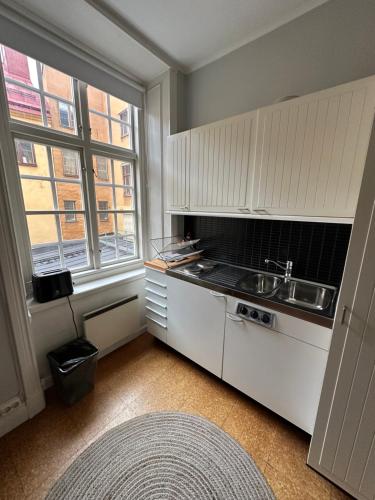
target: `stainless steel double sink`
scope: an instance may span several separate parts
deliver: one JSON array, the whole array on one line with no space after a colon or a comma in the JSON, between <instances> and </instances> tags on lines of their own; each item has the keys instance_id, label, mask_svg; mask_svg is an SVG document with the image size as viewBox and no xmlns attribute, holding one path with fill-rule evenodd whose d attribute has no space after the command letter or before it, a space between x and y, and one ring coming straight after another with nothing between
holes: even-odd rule
<instances>
[{"instance_id":1,"label":"stainless steel double sink","mask_svg":"<svg viewBox=\"0 0 375 500\"><path fill-rule=\"evenodd\" d=\"M239 289L245 292L267 298L274 297L285 303L318 311L323 311L329 308L335 297L337 289L334 287L318 284L302 280L291 278L285 278L280 276L263 273L253 272L255 273L248 273L238 281L237 286Z\"/></svg>"}]
</instances>

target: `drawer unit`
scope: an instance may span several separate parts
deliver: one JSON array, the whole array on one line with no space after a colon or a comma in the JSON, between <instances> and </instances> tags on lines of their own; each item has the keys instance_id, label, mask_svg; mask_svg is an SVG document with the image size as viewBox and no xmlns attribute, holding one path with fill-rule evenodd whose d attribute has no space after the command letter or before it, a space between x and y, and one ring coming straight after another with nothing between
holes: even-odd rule
<instances>
[{"instance_id":1,"label":"drawer unit","mask_svg":"<svg viewBox=\"0 0 375 500\"><path fill-rule=\"evenodd\" d=\"M167 291L167 276L163 272L151 269L146 267L145 284L146 313L147 329L153 335L164 342L166 342L167 334L167 323L168 313L167 300L168 296Z\"/></svg>"}]
</instances>

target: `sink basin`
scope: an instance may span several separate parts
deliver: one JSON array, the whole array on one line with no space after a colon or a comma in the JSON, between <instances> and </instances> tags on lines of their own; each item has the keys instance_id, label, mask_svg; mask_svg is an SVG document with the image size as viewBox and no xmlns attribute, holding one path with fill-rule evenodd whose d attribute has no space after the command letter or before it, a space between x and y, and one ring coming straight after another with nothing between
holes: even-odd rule
<instances>
[{"instance_id":1,"label":"sink basin","mask_svg":"<svg viewBox=\"0 0 375 500\"><path fill-rule=\"evenodd\" d=\"M322 311L326 309L330 306L333 296L333 290L320 285L316 285L292 280L289 280L280 287L277 292L277 298L290 304L307 308Z\"/></svg>"},{"instance_id":2,"label":"sink basin","mask_svg":"<svg viewBox=\"0 0 375 500\"><path fill-rule=\"evenodd\" d=\"M239 280L237 286L243 291L258 295L264 295L269 294L276 293L275 289L279 286L281 282L281 278L275 276L258 273L254 273L252 274L248 274Z\"/></svg>"}]
</instances>

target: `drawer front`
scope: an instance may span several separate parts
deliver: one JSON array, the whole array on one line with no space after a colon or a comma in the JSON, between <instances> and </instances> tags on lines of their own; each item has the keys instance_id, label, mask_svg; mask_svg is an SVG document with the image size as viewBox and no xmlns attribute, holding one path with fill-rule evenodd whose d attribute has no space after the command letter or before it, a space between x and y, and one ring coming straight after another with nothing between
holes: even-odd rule
<instances>
[{"instance_id":1,"label":"drawer front","mask_svg":"<svg viewBox=\"0 0 375 500\"><path fill-rule=\"evenodd\" d=\"M166 287L167 285L167 276L165 273L157 271L152 269L146 268L145 280L149 280L158 284L162 287Z\"/></svg>"},{"instance_id":2,"label":"drawer front","mask_svg":"<svg viewBox=\"0 0 375 500\"><path fill-rule=\"evenodd\" d=\"M167 334L167 327L163 325L164 324L157 319L156 319L147 314L146 317L147 327L147 331L151 334L158 338L160 340L164 342L166 342Z\"/></svg>"}]
</instances>

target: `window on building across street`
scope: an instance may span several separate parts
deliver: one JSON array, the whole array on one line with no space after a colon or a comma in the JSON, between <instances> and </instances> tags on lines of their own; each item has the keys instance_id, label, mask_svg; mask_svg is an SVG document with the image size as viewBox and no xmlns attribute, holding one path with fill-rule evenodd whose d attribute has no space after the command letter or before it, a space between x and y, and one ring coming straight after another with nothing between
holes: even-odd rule
<instances>
[{"instance_id":1,"label":"window on building across street","mask_svg":"<svg viewBox=\"0 0 375 500\"><path fill-rule=\"evenodd\" d=\"M73 151L66 150L62 150L63 160L63 172L64 176L73 177L78 177L79 173L79 156L77 152Z\"/></svg>"},{"instance_id":2,"label":"window on building across street","mask_svg":"<svg viewBox=\"0 0 375 500\"><path fill-rule=\"evenodd\" d=\"M124 190L124 196L132 196L133 183L132 178L132 166L130 163L126 163L122 165L123 178Z\"/></svg>"},{"instance_id":3,"label":"window on building across street","mask_svg":"<svg viewBox=\"0 0 375 500\"><path fill-rule=\"evenodd\" d=\"M72 211L76 209L76 202L72 200L64 200L64 210L68 211L72 210ZM76 222L77 218L75 213L66 213L65 216L65 222L71 223L72 222Z\"/></svg>"},{"instance_id":4,"label":"window on building across street","mask_svg":"<svg viewBox=\"0 0 375 500\"><path fill-rule=\"evenodd\" d=\"M97 157L97 175L99 179L103 180L107 180L109 179L108 172L108 161L106 158L102 157Z\"/></svg>"},{"instance_id":5,"label":"window on building across street","mask_svg":"<svg viewBox=\"0 0 375 500\"><path fill-rule=\"evenodd\" d=\"M72 111L70 107L67 103L59 101L58 103L59 111L59 115L60 123L61 127L66 128L74 128L74 116Z\"/></svg>"},{"instance_id":6,"label":"window on building across street","mask_svg":"<svg viewBox=\"0 0 375 500\"><path fill-rule=\"evenodd\" d=\"M98 207L99 211L105 211L99 213L99 220L102 221L108 221L109 217L108 213L106 212L108 209L108 201L98 201Z\"/></svg>"},{"instance_id":7,"label":"window on building across street","mask_svg":"<svg viewBox=\"0 0 375 500\"><path fill-rule=\"evenodd\" d=\"M34 148L32 143L28 141L24 141L16 140L16 149L17 159L19 164L35 166L36 162L35 161L35 153Z\"/></svg>"},{"instance_id":8,"label":"window on building across street","mask_svg":"<svg viewBox=\"0 0 375 500\"><path fill-rule=\"evenodd\" d=\"M139 257L137 240L138 226L136 195L134 184L136 154L133 147L134 142L133 109L127 102L79 81L61 72L10 48L0 45L1 61L0 69L5 83L5 95L9 111L11 132L14 142L29 238L31 246L30 267L37 272L66 267L75 272L100 268L111 264L130 261ZM81 116L89 116L89 124L81 123ZM84 98L76 102L74 95L80 95Z\"/></svg>"}]
</instances>

